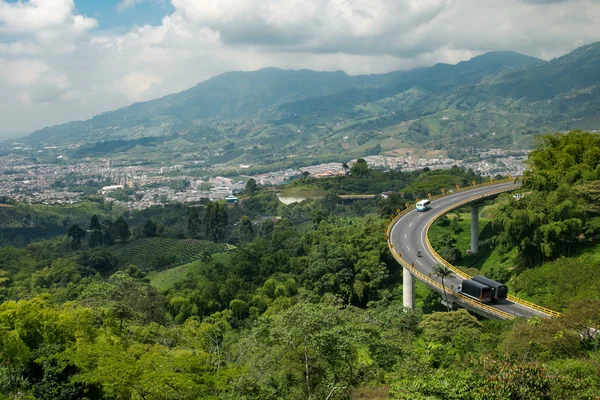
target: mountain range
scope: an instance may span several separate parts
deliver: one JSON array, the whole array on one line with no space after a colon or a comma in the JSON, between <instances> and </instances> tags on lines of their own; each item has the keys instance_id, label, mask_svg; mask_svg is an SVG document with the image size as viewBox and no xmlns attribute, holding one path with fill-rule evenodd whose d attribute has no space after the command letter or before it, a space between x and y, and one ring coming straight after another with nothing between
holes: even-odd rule
<instances>
[{"instance_id":1,"label":"mountain range","mask_svg":"<svg viewBox=\"0 0 600 400\"><path fill-rule=\"evenodd\" d=\"M284 70L269 68L251 72L230 72L212 78L182 92L101 114L89 120L72 122L39 130L21 140L35 146L78 144L77 156L119 154L135 159L145 152L177 153L180 158L192 160L215 154L231 153L231 157L220 158L222 162L292 163L329 159L334 160L369 154L401 154L405 149L418 147L448 152L456 158L469 157L486 148L522 148L532 145L534 134L577 128L596 129L600 127L600 42L579 48L559 58L546 61L513 52L490 52L455 65L438 64L431 67L376 75L350 76L343 72L319 72L308 70Z\"/></svg>"}]
</instances>

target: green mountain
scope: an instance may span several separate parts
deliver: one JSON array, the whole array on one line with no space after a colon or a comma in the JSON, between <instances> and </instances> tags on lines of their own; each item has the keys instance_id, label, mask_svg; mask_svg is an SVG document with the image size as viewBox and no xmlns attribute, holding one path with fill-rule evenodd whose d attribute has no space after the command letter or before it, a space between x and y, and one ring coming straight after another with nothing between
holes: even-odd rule
<instances>
[{"instance_id":1,"label":"green mountain","mask_svg":"<svg viewBox=\"0 0 600 400\"><path fill-rule=\"evenodd\" d=\"M203 82L188 90L151 101L138 103L114 111L101 114L87 121L78 121L42 129L29 136L32 141L63 142L94 141L100 139L126 139L167 134L180 131L199 121L217 119L226 119L252 116L263 108L312 96L323 96L353 87L353 78L342 72L317 72L308 70L294 71L285 71L273 68L269 68L253 72L232 72L223 74Z\"/></svg>"},{"instance_id":2,"label":"green mountain","mask_svg":"<svg viewBox=\"0 0 600 400\"><path fill-rule=\"evenodd\" d=\"M578 128L593 128L600 123L600 43L595 43L548 62L513 52L491 52L454 65L440 64L430 67L378 75L349 76L343 72L289 71L270 68L252 72L233 72L220 75L182 92L101 114L87 121L79 121L41 129L24 139L32 144L82 144L76 155L99 155L121 153L124 158L139 158L145 152L162 151L165 157L174 152L182 159L209 159L210 154L232 153L227 157L218 159L219 163L249 162L287 165L319 160L334 160L379 153L392 154L408 147L416 147L446 150L456 157L467 157L483 148L496 147L530 147L535 133Z\"/></svg>"}]
</instances>

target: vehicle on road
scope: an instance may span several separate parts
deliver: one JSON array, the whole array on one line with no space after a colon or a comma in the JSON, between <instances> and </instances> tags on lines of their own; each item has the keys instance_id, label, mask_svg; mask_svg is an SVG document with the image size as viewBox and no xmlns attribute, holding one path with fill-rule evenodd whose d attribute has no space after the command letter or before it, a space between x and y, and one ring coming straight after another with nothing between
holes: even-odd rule
<instances>
[{"instance_id":1,"label":"vehicle on road","mask_svg":"<svg viewBox=\"0 0 600 400\"><path fill-rule=\"evenodd\" d=\"M431 201L429 200L420 200L416 205L416 210L422 212L424 212L430 209L431 209Z\"/></svg>"},{"instance_id":2,"label":"vehicle on road","mask_svg":"<svg viewBox=\"0 0 600 400\"><path fill-rule=\"evenodd\" d=\"M421 251L422 250L418 250L417 252L417 256L420 257L422 256Z\"/></svg>"},{"instance_id":3,"label":"vehicle on road","mask_svg":"<svg viewBox=\"0 0 600 400\"><path fill-rule=\"evenodd\" d=\"M492 301L492 288L486 285L473 280L463 280L461 285L458 288L458 292L466 296L481 302L484 303L488 303Z\"/></svg>"},{"instance_id":4,"label":"vehicle on road","mask_svg":"<svg viewBox=\"0 0 600 400\"><path fill-rule=\"evenodd\" d=\"M500 283L481 275L476 275L472 277L472 280L483 284L489 286L492 290L492 300L506 300L508 293L508 287Z\"/></svg>"}]
</instances>

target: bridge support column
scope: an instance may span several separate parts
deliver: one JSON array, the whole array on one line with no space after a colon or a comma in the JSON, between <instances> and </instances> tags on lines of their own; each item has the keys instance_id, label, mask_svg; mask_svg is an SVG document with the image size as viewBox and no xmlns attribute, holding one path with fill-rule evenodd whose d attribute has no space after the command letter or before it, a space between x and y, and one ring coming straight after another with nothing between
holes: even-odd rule
<instances>
[{"instance_id":1,"label":"bridge support column","mask_svg":"<svg viewBox=\"0 0 600 400\"><path fill-rule=\"evenodd\" d=\"M407 268L403 268L403 304L405 309L415 310L415 280Z\"/></svg>"},{"instance_id":2,"label":"bridge support column","mask_svg":"<svg viewBox=\"0 0 600 400\"><path fill-rule=\"evenodd\" d=\"M478 222L479 214L479 210L478 206L472 206L471 209L471 253L474 254L478 252L478 245L479 239L478 234L479 226Z\"/></svg>"}]
</instances>

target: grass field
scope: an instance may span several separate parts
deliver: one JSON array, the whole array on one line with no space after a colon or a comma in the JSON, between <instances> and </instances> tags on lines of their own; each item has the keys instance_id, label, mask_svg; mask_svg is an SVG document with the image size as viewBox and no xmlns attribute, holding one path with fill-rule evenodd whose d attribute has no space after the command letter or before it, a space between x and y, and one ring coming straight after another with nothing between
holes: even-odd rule
<instances>
[{"instance_id":1,"label":"grass field","mask_svg":"<svg viewBox=\"0 0 600 400\"><path fill-rule=\"evenodd\" d=\"M292 188L287 188L282 191L281 195L282 197L303 198L318 198L323 197L328 193L322 189L314 187L294 187Z\"/></svg>"},{"instance_id":2,"label":"grass field","mask_svg":"<svg viewBox=\"0 0 600 400\"><path fill-rule=\"evenodd\" d=\"M451 226L441 227L438 222L434 223L429 232L429 238L432 244L436 242L435 238L440 236L445 232L450 234L456 241L455 247L461 251L462 258L458 266L477 269L484 275L494 266L504 265L510 268L516 254L516 249L502 256L488 241L494 236L492 219L480 216L479 221L479 250L477 254L467 255L467 250L470 250L471 217L470 213L448 213L447 216L451 221L455 216L459 217L458 223L459 231L455 234ZM484 209L483 215L487 214Z\"/></svg>"},{"instance_id":3,"label":"grass field","mask_svg":"<svg viewBox=\"0 0 600 400\"><path fill-rule=\"evenodd\" d=\"M225 263L229 261L230 254L226 253L217 253L212 255L210 261L206 261L198 260L163 271L155 271L151 272L147 275L151 285L162 291L166 291L170 289L178 282L184 281L189 276L198 274L208 263L220 262Z\"/></svg>"}]
</instances>

